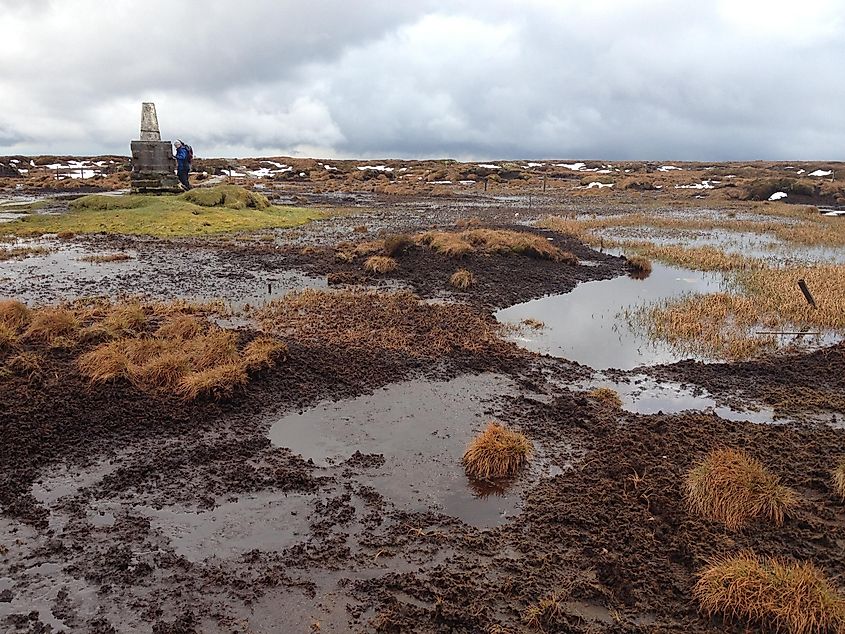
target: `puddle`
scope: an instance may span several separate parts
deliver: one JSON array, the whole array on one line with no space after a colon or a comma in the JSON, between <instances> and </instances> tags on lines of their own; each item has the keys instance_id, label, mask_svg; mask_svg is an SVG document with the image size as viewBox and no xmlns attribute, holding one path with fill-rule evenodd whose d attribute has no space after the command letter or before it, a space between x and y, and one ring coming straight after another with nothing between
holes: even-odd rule
<instances>
[{"instance_id":1,"label":"puddle","mask_svg":"<svg viewBox=\"0 0 845 634\"><path fill-rule=\"evenodd\" d=\"M539 320L546 325L541 329L519 328L519 334L511 338L519 345L535 352L566 358L597 369L632 369L639 366L669 363L690 357L679 353L667 344L651 341L641 333L634 333L625 318L625 312L634 310L642 306L691 293L711 293L720 290L722 283L721 275L673 267L653 261L653 270L648 278L641 280L624 277L583 283L567 294L550 296L512 306L497 312L496 317L500 322L517 326L525 319Z\"/></svg>"},{"instance_id":2,"label":"puddle","mask_svg":"<svg viewBox=\"0 0 845 634\"><path fill-rule=\"evenodd\" d=\"M170 506L161 509L139 506L133 507L133 512L149 517L152 527L162 533L176 553L193 562L201 561L211 557L222 559L243 554L255 549L281 551L297 542L305 539L309 531L308 517L310 513L313 496L293 493L270 492L242 496L233 502L223 502L211 510L199 512L193 509Z\"/></svg>"},{"instance_id":3,"label":"puddle","mask_svg":"<svg viewBox=\"0 0 845 634\"><path fill-rule=\"evenodd\" d=\"M286 447L323 468L336 468L358 452L365 455L380 454L384 458L371 460L373 466L353 467L361 471L359 481L375 488L398 507L415 511L435 510L480 527L500 524L519 512L520 490L526 483L549 473L549 466L543 459L541 450L530 474L524 476L506 491L492 494L473 486L465 476L461 463L461 457L469 441L492 417L487 411L487 404L497 396L515 392L515 385L503 376L487 375L461 377L447 382L409 381L385 387L372 394L341 402L326 402L304 412L287 415L272 424L268 435L275 446Z\"/></svg>"},{"instance_id":4,"label":"puddle","mask_svg":"<svg viewBox=\"0 0 845 634\"><path fill-rule=\"evenodd\" d=\"M762 407L758 410L740 410L718 404L706 391L696 390L696 393L678 383L666 382L659 382L645 375L635 375L630 377L630 382L617 382L598 375L595 379L578 384L579 389L588 390L598 387L607 387L616 391L622 400L622 408L627 411L640 414L655 414L661 412L665 414L675 414L686 411L713 413L726 420L745 421L761 424L771 424L776 422L786 422L783 418L778 419L773 409L768 407Z\"/></svg>"}]
</instances>

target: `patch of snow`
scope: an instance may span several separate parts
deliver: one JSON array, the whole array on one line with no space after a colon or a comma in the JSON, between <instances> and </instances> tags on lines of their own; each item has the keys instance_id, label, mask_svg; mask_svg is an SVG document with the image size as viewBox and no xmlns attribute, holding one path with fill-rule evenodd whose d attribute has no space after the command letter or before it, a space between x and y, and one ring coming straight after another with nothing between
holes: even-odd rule
<instances>
[{"instance_id":1,"label":"patch of snow","mask_svg":"<svg viewBox=\"0 0 845 634\"><path fill-rule=\"evenodd\" d=\"M804 169L800 169L795 173L800 174L805 173L805 170Z\"/></svg>"},{"instance_id":2,"label":"patch of snow","mask_svg":"<svg viewBox=\"0 0 845 634\"><path fill-rule=\"evenodd\" d=\"M256 170L251 170L247 172L251 176L258 178L263 178L273 176L271 175L275 172L269 168L263 167Z\"/></svg>"},{"instance_id":3,"label":"patch of snow","mask_svg":"<svg viewBox=\"0 0 845 634\"><path fill-rule=\"evenodd\" d=\"M724 177L728 179L732 178L736 178L736 175L731 174Z\"/></svg>"},{"instance_id":4,"label":"patch of snow","mask_svg":"<svg viewBox=\"0 0 845 634\"><path fill-rule=\"evenodd\" d=\"M30 171L28 169L22 168L18 168L18 172L21 174L26 174Z\"/></svg>"},{"instance_id":5,"label":"patch of snow","mask_svg":"<svg viewBox=\"0 0 845 634\"><path fill-rule=\"evenodd\" d=\"M598 189L609 187L613 187L613 184L606 184L596 181L590 183L585 187L589 189L594 188L600 188Z\"/></svg>"},{"instance_id":6,"label":"patch of snow","mask_svg":"<svg viewBox=\"0 0 845 634\"><path fill-rule=\"evenodd\" d=\"M833 172L830 170L825 171L825 170L818 169L808 174L809 176L818 177L831 176Z\"/></svg>"},{"instance_id":7,"label":"patch of snow","mask_svg":"<svg viewBox=\"0 0 845 634\"><path fill-rule=\"evenodd\" d=\"M450 184L453 182L450 180L439 180L437 181L430 181L429 184L441 185Z\"/></svg>"},{"instance_id":8,"label":"patch of snow","mask_svg":"<svg viewBox=\"0 0 845 634\"><path fill-rule=\"evenodd\" d=\"M284 169L288 167L286 164L282 164L274 161L268 160L264 160L261 162L266 163L272 165L277 168L280 169Z\"/></svg>"},{"instance_id":9,"label":"patch of snow","mask_svg":"<svg viewBox=\"0 0 845 634\"><path fill-rule=\"evenodd\" d=\"M299 175L299 177L304 177L307 175L303 172L300 172Z\"/></svg>"},{"instance_id":10,"label":"patch of snow","mask_svg":"<svg viewBox=\"0 0 845 634\"><path fill-rule=\"evenodd\" d=\"M476 183L476 181L474 180L461 180L458 182L462 185L471 185Z\"/></svg>"},{"instance_id":11,"label":"patch of snow","mask_svg":"<svg viewBox=\"0 0 845 634\"><path fill-rule=\"evenodd\" d=\"M604 174L608 174L612 172L612 170L608 169L600 169L602 170L597 170L597 173Z\"/></svg>"},{"instance_id":12,"label":"patch of snow","mask_svg":"<svg viewBox=\"0 0 845 634\"><path fill-rule=\"evenodd\" d=\"M774 201L782 199L787 197L788 195L787 193L780 191L772 194L768 199L770 201Z\"/></svg>"},{"instance_id":13,"label":"patch of snow","mask_svg":"<svg viewBox=\"0 0 845 634\"><path fill-rule=\"evenodd\" d=\"M36 165L33 158L32 160L31 158L30 162L30 166L32 167L36 167Z\"/></svg>"},{"instance_id":14,"label":"patch of snow","mask_svg":"<svg viewBox=\"0 0 845 634\"><path fill-rule=\"evenodd\" d=\"M538 167L542 167L546 164L543 163L532 162L528 162L525 167L531 169L529 168Z\"/></svg>"},{"instance_id":15,"label":"patch of snow","mask_svg":"<svg viewBox=\"0 0 845 634\"><path fill-rule=\"evenodd\" d=\"M705 180L700 183L689 185L675 185L675 189L713 189L714 187L709 180Z\"/></svg>"},{"instance_id":16,"label":"patch of snow","mask_svg":"<svg viewBox=\"0 0 845 634\"><path fill-rule=\"evenodd\" d=\"M575 163L567 164L565 163L555 164L556 167L563 167L569 169L573 171L580 171L587 166L582 162L577 162Z\"/></svg>"},{"instance_id":17,"label":"patch of snow","mask_svg":"<svg viewBox=\"0 0 845 634\"><path fill-rule=\"evenodd\" d=\"M404 172L408 170L408 168L407 167L403 167L398 170L400 172Z\"/></svg>"},{"instance_id":18,"label":"patch of snow","mask_svg":"<svg viewBox=\"0 0 845 634\"><path fill-rule=\"evenodd\" d=\"M323 167L328 171L338 171L338 168L327 164Z\"/></svg>"},{"instance_id":19,"label":"patch of snow","mask_svg":"<svg viewBox=\"0 0 845 634\"><path fill-rule=\"evenodd\" d=\"M247 175L244 173L240 173L233 169L231 169L225 170L224 168L223 172L230 177L242 177Z\"/></svg>"},{"instance_id":20,"label":"patch of snow","mask_svg":"<svg viewBox=\"0 0 845 634\"><path fill-rule=\"evenodd\" d=\"M478 166L479 168L492 169L501 169L501 166L493 164L479 164Z\"/></svg>"},{"instance_id":21,"label":"patch of snow","mask_svg":"<svg viewBox=\"0 0 845 634\"><path fill-rule=\"evenodd\" d=\"M674 170L677 170L682 171L683 168L681 168L671 165L663 165L657 169L657 171L666 172Z\"/></svg>"},{"instance_id":22,"label":"patch of snow","mask_svg":"<svg viewBox=\"0 0 845 634\"><path fill-rule=\"evenodd\" d=\"M841 211L834 210L832 211L826 212L822 215L826 216L831 217L845 216L845 211Z\"/></svg>"},{"instance_id":23,"label":"patch of snow","mask_svg":"<svg viewBox=\"0 0 845 634\"><path fill-rule=\"evenodd\" d=\"M21 162L17 159L10 159L10 162L13 163L18 163Z\"/></svg>"},{"instance_id":24,"label":"patch of snow","mask_svg":"<svg viewBox=\"0 0 845 634\"><path fill-rule=\"evenodd\" d=\"M387 172L393 172L394 168L384 165L372 166L366 165L368 166L357 166L357 169L363 171L370 170L374 171Z\"/></svg>"}]
</instances>

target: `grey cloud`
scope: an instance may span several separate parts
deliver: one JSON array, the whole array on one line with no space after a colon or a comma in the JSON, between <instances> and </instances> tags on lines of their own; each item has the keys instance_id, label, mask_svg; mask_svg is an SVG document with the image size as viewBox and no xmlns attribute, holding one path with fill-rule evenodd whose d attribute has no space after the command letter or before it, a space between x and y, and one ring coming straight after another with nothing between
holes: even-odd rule
<instances>
[{"instance_id":1,"label":"grey cloud","mask_svg":"<svg viewBox=\"0 0 845 634\"><path fill-rule=\"evenodd\" d=\"M126 151L126 141L135 134L141 100L156 100L164 133L190 137L195 147L221 154L280 154L315 150L330 156L501 158L516 157L728 159L757 158L843 158L845 143L844 86L834 79L835 61L845 58L845 6L825 0L795 14L783 0L712 1L640 0L628 3L566 3L544 0L435 3L343 2L164 3L66 1L4 4L4 21L0 28L0 88L8 102L0 151Z\"/></svg>"}]
</instances>

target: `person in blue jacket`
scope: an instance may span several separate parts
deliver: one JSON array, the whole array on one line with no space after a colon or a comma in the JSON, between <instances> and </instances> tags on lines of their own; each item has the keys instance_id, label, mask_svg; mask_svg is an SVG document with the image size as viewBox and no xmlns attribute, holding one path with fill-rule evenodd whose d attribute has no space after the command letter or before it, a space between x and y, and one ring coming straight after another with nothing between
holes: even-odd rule
<instances>
[{"instance_id":1,"label":"person in blue jacket","mask_svg":"<svg viewBox=\"0 0 845 634\"><path fill-rule=\"evenodd\" d=\"M191 158L189 148L182 141L177 139L173 144L176 149L176 153L175 157L177 161L177 176L184 189L187 191L191 189L188 177L191 166Z\"/></svg>"}]
</instances>

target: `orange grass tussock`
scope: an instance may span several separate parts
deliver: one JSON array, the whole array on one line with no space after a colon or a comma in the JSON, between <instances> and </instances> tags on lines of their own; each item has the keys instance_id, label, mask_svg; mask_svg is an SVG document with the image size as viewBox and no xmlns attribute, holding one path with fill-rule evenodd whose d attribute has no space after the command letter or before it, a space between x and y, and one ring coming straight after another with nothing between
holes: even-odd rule
<instances>
[{"instance_id":1,"label":"orange grass tussock","mask_svg":"<svg viewBox=\"0 0 845 634\"><path fill-rule=\"evenodd\" d=\"M474 281L474 275L469 271L465 269L459 269L450 276L449 282L452 287L464 290L473 285Z\"/></svg>"},{"instance_id":2,"label":"orange grass tussock","mask_svg":"<svg viewBox=\"0 0 845 634\"><path fill-rule=\"evenodd\" d=\"M30 309L23 303L16 300L7 299L5 300L0 300L0 324L4 325L12 329L20 329L29 323L32 314Z\"/></svg>"},{"instance_id":3,"label":"orange grass tussock","mask_svg":"<svg viewBox=\"0 0 845 634\"><path fill-rule=\"evenodd\" d=\"M730 621L743 621L769 631L793 634L825 634L845 632L845 599L827 579L823 572L810 563L769 557L761 559L749 551L713 559L698 575L698 580L694 588L694 595L704 612L711 616L718 615Z\"/></svg>"},{"instance_id":4,"label":"orange grass tussock","mask_svg":"<svg viewBox=\"0 0 845 634\"><path fill-rule=\"evenodd\" d=\"M686 477L686 500L691 512L724 523L729 530L739 530L754 519L765 519L779 526L783 523L785 518L799 503L799 498L794 491L780 484L778 477L769 472L761 462L741 451L727 448L713 451L691 468Z\"/></svg>"},{"instance_id":5,"label":"orange grass tussock","mask_svg":"<svg viewBox=\"0 0 845 634\"><path fill-rule=\"evenodd\" d=\"M40 341L52 345L63 342L74 337L79 328L79 322L74 312L66 308L45 308L34 311L27 329L23 333L23 339Z\"/></svg>"},{"instance_id":6,"label":"orange grass tussock","mask_svg":"<svg viewBox=\"0 0 845 634\"><path fill-rule=\"evenodd\" d=\"M231 397L235 388L244 386L248 381L247 371L242 363L228 363L186 375L182 378L178 386L178 390L185 400L193 400L203 396L218 399Z\"/></svg>"},{"instance_id":7,"label":"orange grass tussock","mask_svg":"<svg viewBox=\"0 0 845 634\"><path fill-rule=\"evenodd\" d=\"M364 263L364 269L369 272L373 273L382 274L395 270L398 266L398 262L394 258L385 256L374 255L369 257Z\"/></svg>"},{"instance_id":8,"label":"orange grass tussock","mask_svg":"<svg viewBox=\"0 0 845 634\"><path fill-rule=\"evenodd\" d=\"M417 243L454 258L460 258L469 253L474 252L485 254L517 254L539 259L545 259L575 265L579 262L573 254L563 251L544 237L533 233L508 230L474 228L456 232L429 231L419 234L414 238Z\"/></svg>"},{"instance_id":9,"label":"orange grass tussock","mask_svg":"<svg viewBox=\"0 0 845 634\"><path fill-rule=\"evenodd\" d=\"M513 476L526 466L533 453L533 443L524 435L492 420L483 431L471 441L463 456L462 462L468 476L477 479L493 479Z\"/></svg>"},{"instance_id":10,"label":"orange grass tussock","mask_svg":"<svg viewBox=\"0 0 845 634\"><path fill-rule=\"evenodd\" d=\"M617 409L622 407L622 400L616 391L607 387L598 387L588 391L588 396L600 402L601 403Z\"/></svg>"},{"instance_id":11,"label":"orange grass tussock","mask_svg":"<svg viewBox=\"0 0 845 634\"><path fill-rule=\"evenodd\" d=\"M845 458L842 458L832 473L833 487L834 491L843 502L845 502Z\"/></svg>"},{"instance_id":12,"label":"orange grass tussock","mask_svg":"<svg viewBox=\"0 0 845 634\"><path fill-rule=\"evenodd\" d=\"M287 345L276 339L269 337L258 337L250 342L242 351L242 359L245 366L248 370L253 371L272 368L277 362L285 359L288 350Z\"/></svg>"}]
</instances>

